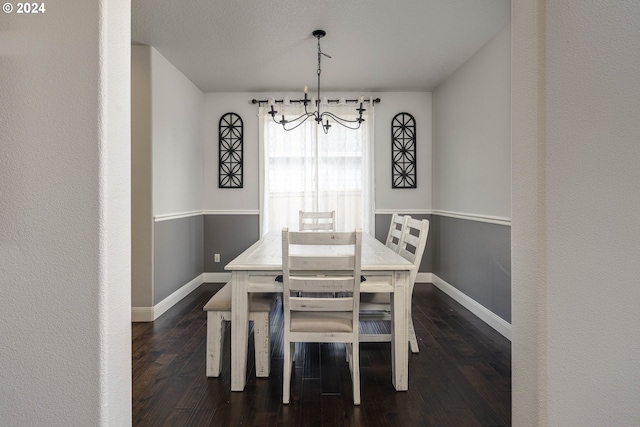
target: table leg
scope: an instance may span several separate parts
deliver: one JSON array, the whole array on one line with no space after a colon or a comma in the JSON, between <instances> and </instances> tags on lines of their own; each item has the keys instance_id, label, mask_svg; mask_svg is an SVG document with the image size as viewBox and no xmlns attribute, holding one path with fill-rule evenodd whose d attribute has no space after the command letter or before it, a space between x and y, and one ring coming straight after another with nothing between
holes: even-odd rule
<instances>
[{"instance_id":1,"label":"table leg","mask_svg":"<svg viewBox=\"0 0 640 427\"><path fill-rule=\"evenodd\" d=\"M408 309L410 302L409 275L409 271L396 271L394 275L394 293L391 294L391 301L392 319L391 323L392 331L392 381L394 386L397 391L408 391Z\"/></svg>"},{"instance_id":2,"label":"table leg","mask_svg":"<svg viewBox=\"0 0 640 427\"><path fill-rule=\"evenodd\" d=\"M232 305L231 309L232 313L231 328L231 391L243 391L246 381L247 352L249 317L248 306L248 272L238 271L232 271Z\"/></svg>"}]
</instances>

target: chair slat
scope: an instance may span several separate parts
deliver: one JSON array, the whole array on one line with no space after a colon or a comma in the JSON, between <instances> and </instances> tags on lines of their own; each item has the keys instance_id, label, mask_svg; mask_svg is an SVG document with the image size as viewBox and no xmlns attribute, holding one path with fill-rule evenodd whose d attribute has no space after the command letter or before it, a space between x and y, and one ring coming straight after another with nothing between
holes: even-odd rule
<instances>
[{"instance_id":1,"label":"chair slat","mask_svg":"<svg viewBox=\"0 0 640 427\"><path fill-rule=\"evenodd\" d=\"M343 292L352 291L354 284L354 276L332 277L296 277L290 276L290 290L297 292Z\"/></svg>"},{"instance_id":2,"label":"chair slat","mask_svg":"<svg viewBox=\"0 0 640 427\"><path fill-rule=\"evenodd\" d=\"M319 270L332 270L336 271L345 270L353 270L354 266L354 257L349 255L326 257L314 257L298 255L290 255L290 267L292 271L301 270L310 270L314 269Z\"/></svg>"},{"instance_id":3,"label":"chair slat","mask_svg":"<svg viewBox=\"0 0 640 427\"><path fill-rule=\"evenodd\" d=\"M407 220L411 217L407 216L403 216L393 213L390 226L389 231L385 245L394 251L398 253L400 242L402 241L402 237L405 231Z\"/></svg>"},{"instance_id":4,"label":"chair slat","mask_svg":"<svg viewBox=\"0 0 640 427\"><path fill-rule=\"evenodd\" d=\"M322 230L335 231L335 211L325 212L311 212L299 211L299 231L311 231Z\"/></svg>"},{"instance_id":5,"label":"chair slat","mask_svg":"<svg viewBox=\"0 0 640 427\"><path fill-rule=\"evenodd\" d=\"M290 307L291 311L301 311L324 312L345 312L352 311L354 302L352 297L344 298L338 298L334 297L330 298L296 297L290 297Z\"/></svg>"},{"instance_id":6,"label":"chair slat","mask_svg":"<svg viewBox=\"0 0 640 427\"><path fill-rule=\"evenodd\" d=\"M335 245L354 244L356 239L350 233L338 232L300 233L291 232L289 239L290 244L295 245Z\"/></svg>"}]
</instances>

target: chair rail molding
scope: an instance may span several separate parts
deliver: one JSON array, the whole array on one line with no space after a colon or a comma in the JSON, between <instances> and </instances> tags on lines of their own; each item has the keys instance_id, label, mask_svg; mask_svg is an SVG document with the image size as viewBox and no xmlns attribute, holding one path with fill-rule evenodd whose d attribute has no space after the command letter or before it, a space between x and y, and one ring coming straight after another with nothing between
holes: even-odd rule
<instances>
[{"instance_id":1,"label":"chair rail molding","mask_svg":"<svg viewBox=\"0 0 640 427\"><path fill-rule=\"evenodd\" d=\"M184 212L165 214L155 215L153 216L154 222L159 222L189 217L201 215L259 215L260 211L257 209L241 209L233 210L201 210Z\"/></svg>"},{"instance_id":2,"label":"chair rail molding","mask_svg":"<svg viewBox=\"0 0 640 427\"><path fill-rule=\"evenodd\" d=\"M235 209L237 210L230 209L226 210L220 209L214 210L204 210L201 212L205 215L260 215L260 209Z\"/></svg>"},{"instance_id":3,"label":"chair rail molding","mask_svg":"<svg viewBox=\"0 0 640 427\"><path fill-rule=\"evenodd\" d=\"M500 225L504 225L511 226L511 218L506 217L494 216L478 214L464 213L451 211L439 210L431 210L431 214L435 215L444 216L455 218L489 223Z\"/></svg>"},{"instance_id":4,"label":"chair rail molding","mask_svg":"<svg viewBox=\"0 0 640 427\"><path fill-rule=\"evenodd\" d=\"M202 211L198 210L199 211L191 211L175 213L155 215L153 216L154 222L159 222L184 218L195 216L202 215Z\"/></svg>"},{"instance_id":5,"label":"chair rail molding","mask_svg":"<svg viewBox=\"0 0 640 427\"><path fill-rule=\"evenodd\" d=\"M391 215L395 213L406 215L416 214L417 215L423 215L432 214L432 209L388 209L382 208L380 209L375 209L374 213L377 215L382 215L386 214Z\"/></svg>"}]
</instances>

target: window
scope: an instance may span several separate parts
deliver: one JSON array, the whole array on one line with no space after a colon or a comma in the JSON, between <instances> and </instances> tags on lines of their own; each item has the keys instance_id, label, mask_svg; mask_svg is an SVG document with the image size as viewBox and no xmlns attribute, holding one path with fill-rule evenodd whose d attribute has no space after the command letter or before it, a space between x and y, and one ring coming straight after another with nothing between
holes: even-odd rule
<instances>
[{"instance_id":1,"label":"window","mask_svg":"<svg viewBox=\"0 0 640 427\"><path fill-rule=\"evenodd\" d=\"M346 231L360 228L364 231L374 233L373 131L373 115L369 110L363 115L365 121L359 130L351 130L334 123L326 136L311 118L293 131L285 131L271 119L267 107L261 107L260 113L261 175L261 231L263 235L270 231L280 231L284 226L297 231L299 211L336 211L336 230ZM355 119L354 109L352 103L348 106L331 106L331 111L340 116ZM299 116L305 111L297 106L284 108L279 104L279 110L286 112L287 119Z\"/></svg>"}]
</instances>

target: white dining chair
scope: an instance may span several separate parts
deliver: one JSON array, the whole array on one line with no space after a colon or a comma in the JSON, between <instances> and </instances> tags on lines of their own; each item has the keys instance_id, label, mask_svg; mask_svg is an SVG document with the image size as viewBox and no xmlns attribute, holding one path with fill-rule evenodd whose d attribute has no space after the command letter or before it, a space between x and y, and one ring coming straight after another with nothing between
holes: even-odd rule
<instances>
[{"instance_id":1,"label":"white dining chair","mask_svg":"<svg viewBox=\"0 0 640 427\"><path fill-rule=\"evenodd\" d=\"M359 338L359 304L361 269L362 234L360 230L353 232L290 232L284 228L282 235L284 334L283 403L288 404L290 400L291 384L291 376L296 342L345 343L353 386L353 400L355 405L360 404Z\"/></svg>"},{"instance_id":2,"label":"white dining chair","mask_svg":"<svg viewBox=\"0 0 640 427\"><path fill-rule=\"evenodd\" d=\"M321 212L313 212L299 211L299 231L335 231L335 211Z\"/></svg>"},{"instance_id":3,"label":"white dining chair","mask_svg":"<svg viewBox=\"0 0 640 427\"><path fill-rule=\"evenodd\" d=\"M429 221L425 219L419 220L408 217L405 223L404 231L399 245L398 252L401 256L414 264L415 269L411 271L409 279L410 289L410 295L412 295L416 278L421 262L428 236L429 226ZM372 313L376 315L375 319L390 320L390 295L387 293L362 293L360 308L361 312ZM419 349L411 312L411 302L408 308L408 335L410 347L413 353L418 353ZM360 342L370 342L391 341L391 334L361 334Z\"/></svg>"},{"instance_id":4,"label":"white dining chair","mask_svg":"<svg viewBox=\"0 0 640 427\"><path fill-rule=\"evenodd\" d=\"M404 216L394 213L392 217L385 245L397 253L399 251L400 243L403 233L406 227L406 223L410 216Z\"/></svg>"},{"instance_id":5,"label":"white dining chair","mask_svg":"<svg viewBox=\"0 0 640 427\"><path fill-rule=\"evenodd\" d=\"M231 321L232 282L228 282L214 295L210 299L202 309L207 312L206 364L206 376L211 377L218 377L222 367L222 353L224 345L225 323ZM266 293L251 293L249 300L249 320L253 322L254 331L255 365L256 377L268 377L270 369L270 313L274 303L274 294Z\"/></svg>"}]
</instances>

